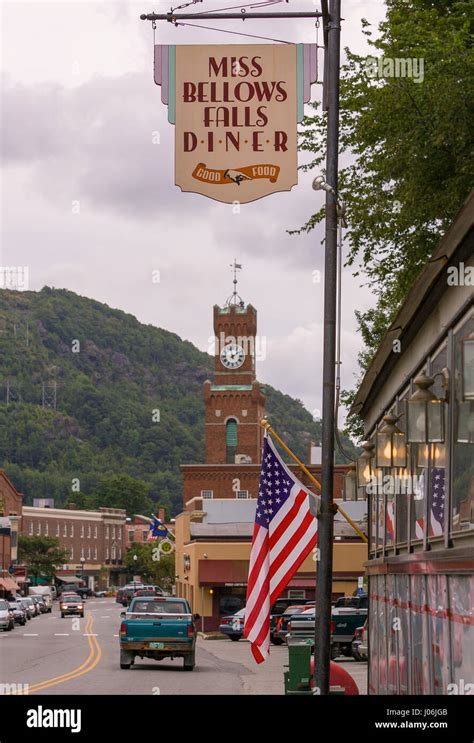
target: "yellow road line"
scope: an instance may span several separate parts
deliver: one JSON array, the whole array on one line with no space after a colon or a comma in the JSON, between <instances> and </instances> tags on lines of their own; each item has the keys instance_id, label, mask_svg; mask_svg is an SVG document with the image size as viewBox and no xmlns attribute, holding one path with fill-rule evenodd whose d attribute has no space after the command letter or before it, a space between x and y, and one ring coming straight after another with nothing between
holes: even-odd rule
<instances>
[{"instance_id":1,"label":"yellow road line","mask_svg":"<svg viewBox=\"0 0 474 743\"><path fill-rule=\"evenodd\" d=\"M87 637L90 650L88 658L78 668L74 669L69 672L59 676L28 686L28 690L27 694L37 692L55 685L61 684L79 677L88 673L99 663L102 656L102 651L95 635ZM86 633L90 633L92 629L93 621L92 614L89 613L86 624ZM19 692L19 695L25 695L25 692Z\"/></svg>"}]
</instances>

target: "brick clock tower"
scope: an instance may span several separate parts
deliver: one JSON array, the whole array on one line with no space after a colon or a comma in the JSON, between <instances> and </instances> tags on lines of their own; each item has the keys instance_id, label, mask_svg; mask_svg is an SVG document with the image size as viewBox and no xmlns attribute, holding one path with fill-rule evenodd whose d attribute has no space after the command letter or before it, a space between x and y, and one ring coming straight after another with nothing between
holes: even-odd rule
<instances>
[{"instance_id":1,"label":"brick clock tower","mask_svg":"<svg viewBox=\"0 0 474 743\"><path fill-rule=\"evenodd\" d=\"M208 381L204 383L206 447L206 464L254 464L260 462L263 432L260 422L264 415L265 397L260 385L256 380L255 364L257 313L252 305L245 306L242 300L232 302L234 294L224 307L214 306L214 326L215 344L214 367L214 382Z\"/></svg>"},{"instance_id":2,"label":"brick clock tower","mask_svg":"<svg viewBox=\"0 0 474 743\"><path fill-rule=\"evenodd\" d=\"M256 351L257 311L251 304L246 305L237 292L237 270L241 267L234 262L234 291L222 307L215 305L213 310L214 348L214 379L204 382L203 389L205 405L205 463L182 466L184 507L188 509L199 509L199 501L203 499L242 498L256 498L258 494L258 482L263 441L263 430L260 423L265 414L265 397L262 387L256 379Z\"/></svg>"}]
</instances>

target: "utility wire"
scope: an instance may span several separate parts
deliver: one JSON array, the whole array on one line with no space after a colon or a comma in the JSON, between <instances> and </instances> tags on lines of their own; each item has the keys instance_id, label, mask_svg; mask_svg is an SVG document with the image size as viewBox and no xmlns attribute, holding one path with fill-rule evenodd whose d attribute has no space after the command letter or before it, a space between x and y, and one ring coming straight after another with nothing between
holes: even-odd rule
<instances>
[{"instance_id":1,"label":"utility wire","mask_svg":"<svg viewBox=\"0 0 474 743\"><path fill-rule=\"evenodd\" d=\"M174 21L173 25L178 26L184 26L200 28L229 34L243 36L251 38L266 40L286 44L292 44L293 42L288 41L274 38L270 37L261 36L250 34L244 32L232 31L224 29L213 27L203 26L203 25L191 23Z\"/></svg>"}]
</instances>

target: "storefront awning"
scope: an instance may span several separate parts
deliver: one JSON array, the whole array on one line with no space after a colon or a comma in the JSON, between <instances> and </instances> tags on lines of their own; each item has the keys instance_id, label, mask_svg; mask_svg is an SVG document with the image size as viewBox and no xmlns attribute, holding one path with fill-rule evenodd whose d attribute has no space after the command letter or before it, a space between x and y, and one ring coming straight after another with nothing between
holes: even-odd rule
<instances>
[{"instance_id":1,"label":"storefront awning","mask_svg":"<svg viewBox=\"0 0 474 743\"><path fill-rule=\"evenodd\" d=\"M79 578L75 575L55 575L56 579L64 583L76 583L81 582L81 578Z\"/></svg>"},{"instance_id":2,"label":"storefront awning","mask_svg":"<svg viewBox=\"0 0 474 743\"><path fill-rule=\"evenodd\" d=\"M0 588L3 588L8 591L15 591L19 590L19 586L17 584L13 579L9 578L0 578Z\"/></svg>"}]
</instances>

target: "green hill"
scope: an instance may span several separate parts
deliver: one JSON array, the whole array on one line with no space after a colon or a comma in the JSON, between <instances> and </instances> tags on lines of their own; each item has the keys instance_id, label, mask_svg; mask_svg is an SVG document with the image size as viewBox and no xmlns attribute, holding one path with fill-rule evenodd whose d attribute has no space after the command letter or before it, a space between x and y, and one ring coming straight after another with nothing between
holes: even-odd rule
<instances>
[{"instance_id":1,"label":"green hill","mask_svg":"<svg viewBox=\"0 0 474 743\"><path fill-rule=\"evenodd\" d=\"M212 375L212 358L171 332L138 322L133 316L68 291L44 287L40 292L0 291L0 464L25 496L25 503L31 504L33 497L53 497L58 507L70 497L73 480L79 478L81 493L92 495L103 478L120 472L147 482L153 500L174 515L182 508L179 464L203 461L204 448L204 410L201 383ZM308 440L319 438L320 428L300 402L266 385L268 415L274 427L284 435L289 445L306 461ZM158 409L160 422L152 421Z\"/></svg>"}]
</instances>

